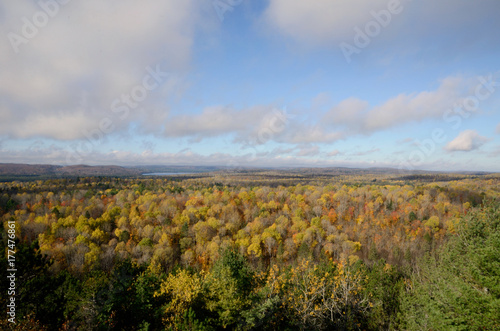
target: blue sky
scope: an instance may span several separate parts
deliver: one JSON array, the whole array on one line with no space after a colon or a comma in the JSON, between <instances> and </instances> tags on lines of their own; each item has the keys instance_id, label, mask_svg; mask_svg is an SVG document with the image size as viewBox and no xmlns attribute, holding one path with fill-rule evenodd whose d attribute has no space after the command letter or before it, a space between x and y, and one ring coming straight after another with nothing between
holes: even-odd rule
<instances>
[{"instance_id":1,"label":"blue sky","mask_svg":"<svg viewBox=\"0 0 500 331\"><path fill-rule=\"evenodd\" d=\"M422 1L398 0L277 0L257 1L244 0L90 1L46 0L17 2L0 0L0 92L0 161L21 163L146 165L153 164L288 167L305 166L391 167L409 169L441 170L500 171L500 39L499 2L494 0L467 1L463 0Z\"/></svg>"}]
</instances>

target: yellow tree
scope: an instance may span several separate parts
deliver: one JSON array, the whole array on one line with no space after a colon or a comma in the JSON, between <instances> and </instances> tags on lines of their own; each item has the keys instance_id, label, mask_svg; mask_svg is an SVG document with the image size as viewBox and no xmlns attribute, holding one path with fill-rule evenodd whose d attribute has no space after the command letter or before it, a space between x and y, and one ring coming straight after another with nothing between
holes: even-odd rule
<instances>
[{"instance_id":1,"label":"yellow tree","mask_svg":"<svg viewBox=\"0 0 500 331\"><path fill-rule=\"evenodd\" d=\"M163 313L163 320L166 326L175 329L176 327L174 322L177 316L183 316L194 303L199 299L203 289L203 278L197 274L191 274L185 270L180 270L178 273L169 275L165 281L164 280L160 286L160 290L154 293L154 297L164 296L168 298L169 302L165 307Z\"/></svg>"}]
</instances>

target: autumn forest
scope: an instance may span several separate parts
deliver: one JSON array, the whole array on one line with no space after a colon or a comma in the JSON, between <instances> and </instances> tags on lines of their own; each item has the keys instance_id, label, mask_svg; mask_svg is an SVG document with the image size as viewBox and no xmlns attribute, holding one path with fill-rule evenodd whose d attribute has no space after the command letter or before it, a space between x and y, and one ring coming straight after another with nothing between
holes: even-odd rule
<instances>
[{"instance_id":1,"label":"autumn forest","mask_svg":"<svg viewBox=\"0 0 500 331\"><path fill-rule=\"evenodd\" d=\"M3 251L9 250L8 230L15 234L17 323L13 325L2 318L0 329L36 330L421 330L500 330L500 176L492 174L453 174L435 173L412 175L364 171L334 174L310 172L258 170L165 176L69 177L0 181L1 244ZM7 254L2 254L2 293L8 289ZM7 307L7 297L1 296L2 306Z\"/></svg>"}]
</instances>

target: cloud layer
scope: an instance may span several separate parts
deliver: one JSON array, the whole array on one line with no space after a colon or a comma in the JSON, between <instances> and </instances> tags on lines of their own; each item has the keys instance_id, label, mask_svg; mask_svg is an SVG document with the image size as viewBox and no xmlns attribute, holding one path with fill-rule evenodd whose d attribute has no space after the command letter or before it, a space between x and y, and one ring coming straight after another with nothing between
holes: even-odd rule
<instances>
[{"instance_id":1,"label":"cloud layer","mask_svg":"<svg viewBox=\"0 0 500 331\"><path fill-rule=\"evenodd\" d=\"M2 35L9 36L0 42L0 62L8 65L3 66L0 82L0 112L2 119L0 123L0 133L15 138L24 138L28 136L40 136L64 140L83 138L83 131L96 128L102 118L113 115L110 108L114 100L134 91L134 87L141 86L148 67L161 66L162 70L177 73L189 67L197 11L193 0L179 1L136 1L104 2L96 0L83 1L71 1L64 5L54 1L26 2L2 2L1 9L0 30ZM142 104L124 121L114 121L115 128L126 129L131 121L147 119L146 127L157 127L158 120L163 121L168 110L166 103L178 83L171 76L144 97L137 93ZM86 92L87 98L86 104L82 103L82 96ZM40 4L53 3L46 10Z\"/></svg>"},{"instance_id":2,"label":"cloud layer","mask_svg":"<svg viewBox=\"0 0 500 331\"><path fill-rule=\"evenodd\" d=\"M219 19L212 1L178 0L144 0L100 1L36 0L36 1L0 1L0 130L0 162L35 162L147 164L153 163L286 165L348 165L351 160L366 165L394 165L396 157L412 151L405 141L427 141L434 126L440 126L448 137L456 136L461 125L466 122L468 128L445 146L444 139L433 146L433 151L445 149L451 153L426 156L426 164L435 167L443 157L458 163L492 152L486 148L498 144L500 125L491 130L491 123L498 123L498 96L479 98L476 92L480 82L476 76L492 72L498 82L498 57L500 46L499 2L495 0L466 1L354 0L270 0L262 2L238 2ZM380 31L371 35L362 60L348 65L339 54L339 42L355 43L355 34L368 28L378 23ZM455 105L477 99L479 107L458 113ZM481 90L497 93L500 85L496 82ZM496 141L475 153L489 138ZM383 17L389 11L393 12L386 23Z\"/></svg>"},{"instance_id":3,"label":"cloud layer","mask_svg":"<svg viewBox=\"0 0 500 331\"><path fill-rule=\"evenodd\" d=\"M371 106L368 101L352 97L341 101L321 116L307 109L301 111L297 110L287 112L271 105L255 106L243 109L236 109L230 106L220 106L206 107L199 113L171 116L164 127L164 135L168 137L189 138L193 141L200 141L206 138L216 137L226 135L233 135L236 142L243 142L255 144L260 144L270 141L293 144L330 143L358 135L368 135L403 125L436 119L443 119L445 113L464 100L481 82L476 78L467 78L455 76L444 78L435 90L404 94L400 94L388 99L379 105Z\"/></svg>"},{"instance_id":4,"label":"cloud layer","mask_svg":"<svg viewBox=\"0 0 500 331\"><path fill-rule=\"evenodd\" d=\"M467 1L442 0L438 2L431 0L414 1L408 0L360 0L342 1L320 0L313 1L291 0L271 0L265 14L266 22L282 33L304 44L313 44L323 46L332 45L336 46L343 41L352 43L355 33L354 29L358 26L363 32L370 21L379 22L376 18L381 11L389 11L396 8L388 19L388 23L379 24L384 31L377 36L378 39L386 39L395 38L407 45L427 38L432 39L436 38L436 30L441 36L450 33L460 33L462 38L475 44L498 42L499 37L489 33L484 33L486 29L499 29L500 23L495 17L500 5L494 0L485 0L473 2ZM457 46L462 41L447 39L448 46L452 45ZM397 47L401 47L401 43L394 43Z\"/></svg>"},{"instance_id":5,"label":"cloud layer","mask_svg":"<svg viewBox=\"0 0 500 331\"><path fill-rule=\"evenodd\" d=\"M451 141L445 146L445 150L452 152L461 151L465 152L469 152L475 150L479 148L486 143L489 139L480 135L477 131L473 130L465 130L459 134L456 138Z\"/></svg>"},{"instance_id":6,"label":"cloud layer","mask_svg":"<svg viewBox=\"0 0 500 331\"><path fill-rule=\"evenodd\" d=\"M444 79L436 90L409 94L400 94L387 100L382 104L369 108L369 102L355 98L348 98L332 108L324 117L325 122L329 123L333 126L338 127L344 127L348 128L350 132L362 133L367 134L399 125L412 122L416 122L428 119L442 118L445 111L451 108L466 96L467 87L473 87L472 81L457 77L449 77Z\"/></svg>"}]
</instances>

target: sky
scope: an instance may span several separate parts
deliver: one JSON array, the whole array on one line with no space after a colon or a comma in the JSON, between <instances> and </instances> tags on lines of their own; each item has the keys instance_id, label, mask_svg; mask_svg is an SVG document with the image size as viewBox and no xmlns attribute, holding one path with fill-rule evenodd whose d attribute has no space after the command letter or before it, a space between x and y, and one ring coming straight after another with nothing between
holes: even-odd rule
<instances>
[{"instance_id":1,"label":"sky","mask_svg":"<svg viewBox=\"0 0 500 331\"><path fill-rule=\"evenodd\" d=\"M0 163L119 165L210 165L236 167L385 167L412 170L468 171L500 171L500 2L496 0L310 0L108 0L56 0L20 1L0 0Z\"/></svg>"}]
</instances>

